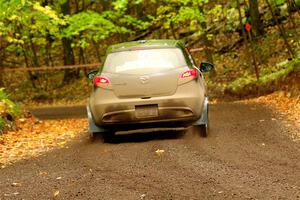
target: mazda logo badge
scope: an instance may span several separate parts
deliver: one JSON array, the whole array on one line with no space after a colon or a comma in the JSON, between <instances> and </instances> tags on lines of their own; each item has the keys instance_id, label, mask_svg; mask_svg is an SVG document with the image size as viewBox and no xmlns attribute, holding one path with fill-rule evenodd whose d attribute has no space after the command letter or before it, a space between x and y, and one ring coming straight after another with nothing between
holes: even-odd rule
<instances>
[{"instance_id":1,"label":"mazda logo badge","mask_svg":"<svg viewBox=\"0 0 300 200\"><path fill-rule=\"evenodd\" d=\"M139 78L142 84L147 84L149 81L149 77L147 76L143 76Z\"/></svg>"}]
</instances>

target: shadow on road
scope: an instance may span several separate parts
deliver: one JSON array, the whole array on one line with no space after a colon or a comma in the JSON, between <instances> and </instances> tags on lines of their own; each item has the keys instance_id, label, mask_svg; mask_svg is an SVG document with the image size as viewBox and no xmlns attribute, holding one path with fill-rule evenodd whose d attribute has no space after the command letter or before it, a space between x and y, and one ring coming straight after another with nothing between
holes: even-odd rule
<instances>
[{"instance_id":1,"label":"shadow on road","mask_svg":"<svg viewBox=\"0 0 300 200\"><path fill-rule=\"evenodd\" d=\"M28 108L29 111L35 116L42 120L61 119L74 119L87 118L86 107L85 105L75 105L73 106L57 106L53 107L37 108Z\"/></svg>"},{"instance_id":2,"label":"shadow on road","mask_svg":"<svg viewBox=\"0 0 300 200\"><path fill-rule=\"evenodd\" d=\"M122 143L133 143L144 142L152 140L163 140L178 139L184 137L186 131L167 131L163 132L145 133L140 133L124 135L104 134L97 134L93 140L92 139L93 142L102 141L105 143L117 144Z\"/></svg>"}]
</instances>

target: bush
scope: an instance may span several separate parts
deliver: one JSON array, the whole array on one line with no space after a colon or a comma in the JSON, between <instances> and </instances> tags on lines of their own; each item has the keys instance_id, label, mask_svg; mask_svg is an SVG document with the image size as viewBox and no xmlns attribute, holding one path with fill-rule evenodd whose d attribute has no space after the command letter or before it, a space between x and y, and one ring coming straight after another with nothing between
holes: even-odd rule
<instances>
[{"instance_id":1,"label":"bush","mask_svg":"<svg viewBox=\"0 0 300 200\"><path fill-rule=\"evenodd\" d=\"M3 130L5 126L6 122L7 121L3 120L5 119L0 116L0 133L2 129Z\"/></svg>"},{"instance_id":2,"label":"bush","mask_svg":"<svg viewBox=\"0 0 300 200\"><path fill-rule=\"evenodd\" d=\"M9 95L4 91L4 88L0 88L0 133L6 126L6 124L10 121L14 121L15 117L20 114L19 110L19 106L13 102L9 99Z\"/></svg>"}]
</instances>

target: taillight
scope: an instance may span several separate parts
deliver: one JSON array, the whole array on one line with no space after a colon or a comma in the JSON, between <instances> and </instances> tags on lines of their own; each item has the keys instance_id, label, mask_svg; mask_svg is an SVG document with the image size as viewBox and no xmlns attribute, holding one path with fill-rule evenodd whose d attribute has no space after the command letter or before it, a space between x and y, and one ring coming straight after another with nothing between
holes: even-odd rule
<instances>
[{"instance_id":1,"label":"taillight","mask_svg":"<svg viewBox=\"0 0 300 200\"><path fill-rule=\"evenodd\" d=\"M197 77L197 73L198 74L196 69L192 69L192 70L185 71L181 76L181 78L193 78L193 79Z\"/></svg>"},{"instance_id":2,"label":"taillight","mask_svg":"<svg viewBox=\"0 0 300 200\"><path fill-rule=\"evenodd\" d=\"M188 70L184 72L181 74L179 79L178 80L178 85L181 85L187 83L196 79L198 75L198 73L197 69L191 69L189 70Z\"/></svg>"},{"instance_id":3,"label":"taillight","mask_svg":"<svg viewBox=\"0 0 300 200\"><path fill-rule=\"evenodd\" d=\"M94 85L95 87L99 87L106 88L110 82L109 79L101 76L96 76L94 79Z\"/></svg>"}]
</instances>

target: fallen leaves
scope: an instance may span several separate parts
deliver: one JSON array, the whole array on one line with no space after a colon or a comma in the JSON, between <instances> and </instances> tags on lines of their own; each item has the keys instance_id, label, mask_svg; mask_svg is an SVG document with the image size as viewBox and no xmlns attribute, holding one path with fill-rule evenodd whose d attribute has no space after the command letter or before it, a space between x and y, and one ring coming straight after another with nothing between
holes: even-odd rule
<instances>
[{"instance_id":1,"label":"fallen leaves","mask_svg":"<svg viewBox=\"0 0 300 200\"><path fill-rule=\"evenodd\" d=\"M21 186L21 184L19 183L15 183L15 182L11 184L12 186L17 187Z\"/></svg>"},{"instance_id":2,"label":"fallen leaves","mask_svg":"<svg viewBox=\"0 0 300 200\"><path fill-rule=\"evenodd\" d=\"M60 192L58 190L54 192L53 195L55 197L57 197L58 196Z\"/></svg>"},{"instance_id":3,"label":"fallen leaves","mask_svg":"<svg viewBox=\"0 0 300 200\"><path fill-rule=\"evenodd\" d=\"M6 194L5 192L4 196L7 197L15 196L21 194L18 192L13 192L15 193Z\"/></svg>"},{"instance_id":4,"label":"fallen leaves","mask_svg":"<svg viewBox=\"0 0 300 200\"><path fill-rule=\"evenodd\" d=\"M48 176L48 172L42 171L40 171L39 174L41 176Z\"/></svg>"},{"instance_id":5,"label":"fallen leaves","mask_svg":"<svg viewBox=\"0 0 300 200\"><path fill-rule=\"evenodd\" d=\"M19 122L25 122L26 120L26 118L21 118L20 117Z\"/></svg>"},{"instance_id":6,"label":"fallen leaves","mask_svg":"<svg viewBox=\"0 0 300 200\"><path fill-rule=\"evenodd\" d=\"M251 102L260 103L265 105L270 108L276 113L278 117L274 118L274 117L270 119L273 121L279 121L285 125L286 127L290 127L294 126L298 128L300 128L300 97L296 98L292 98L290 94L291 93L287 93L280 91L268 95L259 97L254 99L246 100L246 102ZM292 136L295 141L299 141L300 139L300 132L297 134ZM264 122L263 118L260 122Z\"/></svg>"},{"instance_id":7,"label":"fallen leaves","mask_svg":"<svg viewBox=\"0 0 300 200\"><path fill-rule=\"evenodd\" d=\"M29 118L22 118L17 121L19 121L18 130L14 131L10 131L5 134L0 135L0 167L3 168L8 165L15 162L20 160L29 158L36 157L47 151L51 150L55 148L62 148L66 147L69 142L77 138L79 138L86 133L87 121L86 119L77 119L59 120L55 120L41 121L31 117Z\"/></svg>"},{"instance_id":8,"label":"fallen leaves","mask_svg":"<svg viewBox=\"0 0 300 200\"><path fill-rule=\"evenodd\" d=\"M140 199L145 199L146 195L147 194L142 194L141 196L140 194Z\"/></svg>"},{"instance_id":9,"label":"fallen leaves","mask_svg":"<svg viewBox=\"0 0 300 200\"><path fill-rule=\"evenodd\" d=\"M155 151L156 155L160 156L164 155L162 154L165 153L165 151L163 150L158 149Z\"/></svg>"},{"instance_id":10,"label":"fallen leaves","mask_svg":"<svg viewBox=\"0 0 300 200\"><path fill-rule=\"evenodd\" d=\"M284 92L275 92L275 93L268 95L260 97L254 100L256 102L262 103L270 107L274 110L281 113L285 114L285 116L295 123L300 126L299 122L300 120L300 99L292 98L290 97L289 93L285 94ZM274 121L277 119L273 118L270 120Z\"/></svg>"}]
</instances>

